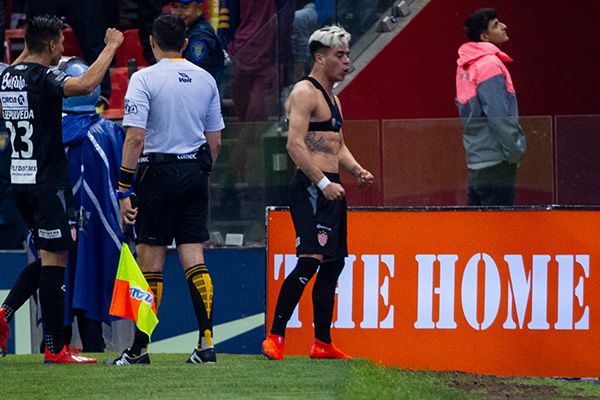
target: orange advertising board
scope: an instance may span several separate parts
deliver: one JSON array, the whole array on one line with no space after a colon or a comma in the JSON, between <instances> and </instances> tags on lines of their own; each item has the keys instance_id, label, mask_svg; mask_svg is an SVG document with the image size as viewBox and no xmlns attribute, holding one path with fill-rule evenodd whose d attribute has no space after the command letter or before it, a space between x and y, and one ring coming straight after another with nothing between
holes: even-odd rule
<instances>
[{"instance_id":1,"label":"orange advertising board","mask_svg":"<svg viewBox=\"0 0 600 400\"><path fill-rule=\"evenodd\" d=\"M462 209L418 210L350 210L348 216L349 255L338 283L331 336L338 347L354 357L365 357L379 363L420 370L456 370L475 373L514 376L560 376L567 377L600 376L600 274L595 271L600 257L600 212L588 210L538 210L482 211ZM288 210L270 209L267 214L267 329L270 327L279 290L284 278L295 266L295 234ZM313 339L311 281L288 325L285 348L285 355L307 355Z\"/></svg>"}]
</instances>

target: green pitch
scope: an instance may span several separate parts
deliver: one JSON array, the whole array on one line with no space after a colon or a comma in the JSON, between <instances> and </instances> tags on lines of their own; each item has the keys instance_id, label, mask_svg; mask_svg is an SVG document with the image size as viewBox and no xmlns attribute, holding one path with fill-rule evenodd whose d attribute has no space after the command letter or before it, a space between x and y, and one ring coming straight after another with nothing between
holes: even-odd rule
<instances>
[{"instance_id":1,"label":"green pitch","mask_svg":"<svg viewBox=\"0 0 600 400\"><path fill-rule=\"evenodd\" d=\"M600 399L600 384L585 382L576 383L544 379L512 379L456 373L413 372L377 366L366 360L333 361L325 360L317 361L302 357L286 357L283 362L268 361L261 356L252 356L219 354L216 365L188 365L183 363L189 354L151 354L153 364L146 366L115 367L102 364L92 365L43 365L41 355L17 356L13 355L0 359L0 399L109 399L113 400L184 399L411 399L419 400L432 399ZM112 355L96 354L99 360L104 361Z\"/></svg>"}]
</instances>

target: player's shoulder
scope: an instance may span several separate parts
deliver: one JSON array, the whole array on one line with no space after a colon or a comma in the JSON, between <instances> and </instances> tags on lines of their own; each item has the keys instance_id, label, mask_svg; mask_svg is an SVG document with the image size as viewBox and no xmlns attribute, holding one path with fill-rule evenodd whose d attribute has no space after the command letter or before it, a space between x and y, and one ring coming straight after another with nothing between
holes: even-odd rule
<instances>
[{"instance_id":1,"label":"player's shoulder","mask_svg":"<svg viewBox=\"0 0 600 400\"><path fill-rule=\"evenodd\" d=\"M39 64L31 63L19 63L17 64L8 66L4 69L0 75L11 75L15 76L18 75L23 76L40 75L44 76L50 69Z\"/></svg>"},{"instance_id":2,"label":"player's shoulder","mask_svg":"<svg viewBox=\"0 0 600 400\"><path fill-rule=\"evenodd\" d=\"M318 93L313 85L309 81L305 80L301 80L295 84L289 96L292 101L298 100L306 102L312 102L317 100L316 96Z\"/></svg>"}]
</instances>

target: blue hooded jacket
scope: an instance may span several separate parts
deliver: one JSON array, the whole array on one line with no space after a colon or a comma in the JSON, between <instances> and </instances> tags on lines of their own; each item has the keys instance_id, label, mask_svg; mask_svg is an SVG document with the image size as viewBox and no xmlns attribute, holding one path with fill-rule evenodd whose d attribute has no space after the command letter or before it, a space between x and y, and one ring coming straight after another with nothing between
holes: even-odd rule
<instances>
[{"instance_id":1,"label":"blue hooded jacket","mask_svg":"<svg viewBox=\"0 0 600 400\"><path fill-rule=\"evenodd\" d=\"M118 173L121 162L124 133L121 127L111 121L102 118L95 113L67 114L63 117L63 140L66 151L73 191L73 205L79 219L78 246L75 267L71 262L66 277L66 297L67 311L71 308L83 310L87 318L100 321L109 322L115 319L109 316L108 311L110 306L121 246L124 239L119 224L119 207L115 195ZM72 316L65 314L65 321L72 320Z\"/></svg>"}]
</instances>

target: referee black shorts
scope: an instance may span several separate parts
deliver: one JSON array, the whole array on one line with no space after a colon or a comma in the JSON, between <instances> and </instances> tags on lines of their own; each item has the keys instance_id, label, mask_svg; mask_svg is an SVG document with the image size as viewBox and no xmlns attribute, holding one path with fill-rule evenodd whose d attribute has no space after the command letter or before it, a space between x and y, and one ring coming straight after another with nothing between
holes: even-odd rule
<instances>
[{"instance_id":1,"label":"referee black shorts","mask_svg":"<svg viewBox=\"0 0 600 400\"><path fill-rule=\"evenodd\" d=\"M296 233L296 255L311 254L321 254L326 259L333 259L347 256L347 206L345 197L338 200L327 200L321 190L299 169L292 180L289 188L290 210ZM326 177L332 182L341 183L339 174L325 173Z\"/></svg>"},{"instance_id":2,"label":"referee black shorts","mask_svg":"<svg viewBox=\"0 0 600 400\"><path fill-rule=\"evenodd\" d=\"M34 243L39 250L54 252L69 250L74 247L77 237L77 228L73 205L72 189L32 189L18 189L13 192L17 206L27 226L31 231Z\"/></svg>"},{"instance_id":3,"label":"referee black shorts","mask_svg":"<svg viewBox=\"0 0 600 400\"><path fill-rule=\"evenodd\" d=\"M174 162L140 164L135 185L135 189L137 196L138 215L136 220L135 229L137 243L160 246L170 245L175 240L176 244L195 243L203 243L210 238L206 227L209 202L208 183L209 172L197 162L191 161L172 161Z\"/></svg>"}]
</instances>

